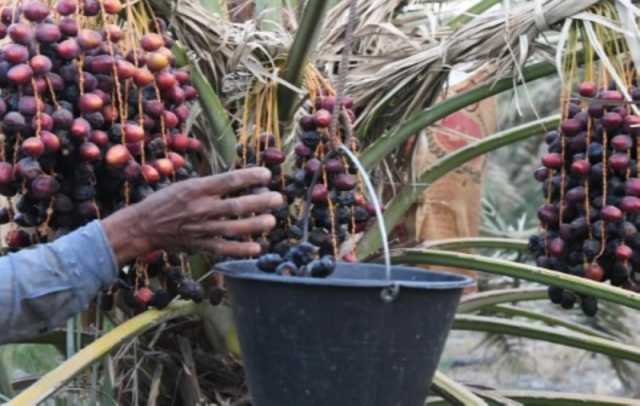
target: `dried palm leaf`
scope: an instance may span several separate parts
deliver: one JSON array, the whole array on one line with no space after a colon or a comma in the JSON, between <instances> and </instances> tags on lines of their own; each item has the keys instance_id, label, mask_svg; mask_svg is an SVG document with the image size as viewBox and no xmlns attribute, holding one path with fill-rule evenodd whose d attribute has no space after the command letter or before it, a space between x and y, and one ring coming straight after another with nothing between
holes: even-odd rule
<instances>
[{"instance_id":1,"label":"dried palm leaf","mask_svg":"<svg viewBox=\"0 0 640 406\"><path fill-rule=\"evenodd\" d=\"M197 0L181 0L174 2L166 0L149 0L153 7L167 17L180 42L193 52L203 73L211 81L215 90L233 93L240 89L246 89L249 81L255 78L263 82L268 80L278 68L276 61L279 55L284 55L291 42L291 36L283 29L272 31L264 31L260 29L261 20L257 19L241 23L234 23L217 14L213 14ZM227 104L237 100L232 97Z\"/></svg>"},{"instance_id":2,"label":"dried palm leaf","mask_svg":"<svg viewBox=\"0 0 640 406\"><path fill-rule=\"evenodd\" d=\"M396 11L407 1L397 0L358 1L356 14L358 19L354 28L354 40L352 46L354 55L385 55L390 52L396 52L413 44L407 44L408 39L411 43L411 38L399 29L393 22ZM341 1L330 11L318 53L323 56L332 56L339 55L344 47L345 32L348 20L349 1ZM397 41L401 49L388 47L392 41Z\"/></svg>"},{"instance_id":3,"label":"dried palm leaf","mask_svg":"<svg viewBox=\"0 0 640 406\"><path fill-rule=\"evenodd\" d=\"M448 26L441 26L431 30L418 31L401 26L393 26L393 30L388 27L390 23L407 21L400 17L392 17L400 2L382 2L385 6L377 5L381 14L363 15L356 31L360 40L353 51L355 56L351 68L347 92L353 96L362 110L359 133L363 134L375 127L385 128L385 122L398 122L417 110L431 104L442 88L453 66L468 63L467 69L473 69L484 63L494 66L496 80L511 73L517 80L520 67L535 53L551 59L549 45L536 41L539 35L557 24L595 4L596 0L580 1L549 0L540 2L527 3L478 16L452 34ZM336 60L336 54L341 51L339 38L346 15L344 5L340 4L331 12L329 19L333 24L325 35L322 59L328 63ZM425 16L421 21L424 26L433 26L433 22ZM363 12L367 12L367 5L361 5Z\"/></svg>"},{"instance_id":4,"label":"dried palm leaf","mask_svg":"<svg viewBox=\"0 0 640 406\"><path fill-rule=\"evenodd\" d=\"M549 46L535 41L541 30L589 7L596 0L580 1L547 0L541 3L540 9L529 3L477 17L452 34L449 27L440 25L428 11L433 10L433 5L402 7L408 2L400 0L358 2L358 20L354 30L353 54L346 92L354 97L362 108L360 122L362 134L375 123L385 128L384 120L395 122L414 111L432 103L441 90L453 65L467 62L490 61L496 65L498 76L515 71L536 51L549 55ZM196 0L180 0L174 3L164 0L150 0L155 7L168 15L180 41L197 55L199 65L205 75L213 81L212 85L225 99L227 107L231 107L245 95L253 79L264 83L277 74L292 38L285 29L262 31L258 20L237 24L209 11ZM330 74L342 53L349 1L340 1L330 12L322 37L316 61Z\"/></svg>"}]
</instances>

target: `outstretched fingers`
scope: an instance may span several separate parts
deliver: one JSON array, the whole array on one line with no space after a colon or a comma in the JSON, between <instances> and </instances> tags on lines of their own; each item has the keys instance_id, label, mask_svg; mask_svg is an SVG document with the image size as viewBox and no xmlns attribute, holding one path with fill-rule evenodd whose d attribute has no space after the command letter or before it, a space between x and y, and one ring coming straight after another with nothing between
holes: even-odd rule
<instances>
[{"instance_id":1,"label":"outstretched fingers","mask_svg":"<svg viewBox=\"0 0 640 406\"><path fill-rule=\"evenodd\" d=\"M245 257L258 256L261 252L261 248L259 244L254 242L242 242L226 240L221 238L213 238L205 240L200 240L195 248L211 252L220 256Z\"/></svg>"},{"instance_id":2,"label":"outstretched fingers","mask_svg":"<svg viewBox=\"0 0 640 406\"><path fill-rule=\"evenodd\" d=\"M241 169L216 175L200 178L195 185L199 190L208 195L225 195L240 190L256 186L264 185L268 184L271 179L271 172L265 168L257 167L255 168Z\"/></svg>"},{"instance_id":3,"label":"outstretched fingers","mask_svg":"<svg viewBox=\"0 0 640 406\"><path fill-rule=\"evenodd\" d=\"M212 199L208 209L206 207L208 218L226 217L239 217L249 215L253 213L263 213L277 208L284 204L283 196L279 193L275 192L268 192L255 195L250 195L233 198L219 199Z\"/></svg>"},{"instance_id":4,"label":"outstretched fingers","mask_svg":"<svg viewBox=\"0 0 640 406\"><path fill-rule=\"evenodd\" d=\"M263 215L235 220L212 220L188 225L183 228L183 232L208 238L213 236L234 237L241 237L270 231L276 225L276 219L271 215L265 214Z\"/></svg>"}]
</instances>

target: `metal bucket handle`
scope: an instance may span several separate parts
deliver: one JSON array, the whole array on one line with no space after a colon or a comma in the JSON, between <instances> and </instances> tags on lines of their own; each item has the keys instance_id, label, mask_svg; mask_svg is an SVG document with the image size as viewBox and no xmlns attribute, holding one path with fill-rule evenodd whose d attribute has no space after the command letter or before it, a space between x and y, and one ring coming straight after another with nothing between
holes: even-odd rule
<instances>
[{"instance_id":1,"label":"metal bucket handle","mask_svg":"<svg viewBox=\"0 0 640 406\"><path fill-rule=\"evenodd\" d=\"M386 229L380 203L375 190L366 171L358 159L344 144L337 145L353 163L361 174L375 210L377 222L381 236L385 263L385 270L386 280L390 285L382 289L380 296L383 301L388 303L395 301L399 294L399 285L391 281L391 257ZM303 241L308 241L308 235L311 199L312 192L319 179L321 169L315 172L306 195L303 214ZM338 153L335 151L331 151L326 154L321 163L322 165L329 159Z\"/></svg>"}]
</instances>

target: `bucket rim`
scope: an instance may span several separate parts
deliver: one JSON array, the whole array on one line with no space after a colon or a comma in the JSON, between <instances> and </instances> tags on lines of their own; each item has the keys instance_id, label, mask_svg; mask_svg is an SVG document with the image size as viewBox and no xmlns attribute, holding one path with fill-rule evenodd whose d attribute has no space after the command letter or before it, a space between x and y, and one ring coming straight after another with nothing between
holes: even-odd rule
<instances>
[{"instance_id":1,"label":"bucket rim","mask_svg":"<svg viewBox=\"0 0 640 406\"><path fill-rule=\"evenodd\" d=\"M444 271L436 271L428 269L398 265L392 265L392 279L388 281L382 272L380 279L356 279L340 277L318 278L305 277L285 276L262 272L255 267L251 270L233 270L233 266L239 264L256 263L256 260L231 260L214 265L213 270L233 279L252 280L267 282L272 282L293 285L322 286L350 287L385 288L394 286L427 290L463 289L473 284L474 280L468 276ZM393 279L393 269L399 269L423 274L444 275L457 279L448 281L417 281ZM373 263L359 263L385 271L385 265ZM336 264L354 266L358 263L337 261Z\"/></svg>"}]
</instances>

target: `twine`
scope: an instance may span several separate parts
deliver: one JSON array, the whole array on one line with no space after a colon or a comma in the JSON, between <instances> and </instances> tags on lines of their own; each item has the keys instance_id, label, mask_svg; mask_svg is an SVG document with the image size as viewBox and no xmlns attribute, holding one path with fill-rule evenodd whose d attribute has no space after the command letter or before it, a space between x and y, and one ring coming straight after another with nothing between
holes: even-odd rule
<instances>
[{"instance_id":1,"label":"twine","mask_svg":"<svg viewBox=\"0 0 640 406\"><path fill-rule=\"evenodd\" d=\"M541 32L546 31L550 28L543 11L543 0L534 0L534 19L536 28Z\"/></svg>"}]
</instances>

